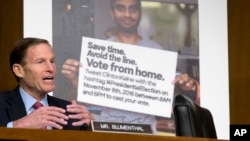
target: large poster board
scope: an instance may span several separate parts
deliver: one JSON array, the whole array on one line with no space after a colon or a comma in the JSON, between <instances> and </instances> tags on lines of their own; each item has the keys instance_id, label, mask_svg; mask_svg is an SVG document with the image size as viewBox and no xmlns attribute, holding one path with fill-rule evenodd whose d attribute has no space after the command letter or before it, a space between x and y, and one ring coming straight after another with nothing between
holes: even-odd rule
<instances>
[{"instance_id":1,"label":"large poster board","mask_svg":"<svg viewBox=\"0 0 250 141\"><path fill-rule=\"evenodd\" d=\"M222 0L218 1L212 0L180 0L176 1L170 0L144 0L142 6L142 13L141 22L138 31L143 38L151 39L163 46L163 50L168 50L178 52L177 73L187 73L197 80L200 84L200 104L210 110L213 114L218 135L219 138L225 139L229 139L229 103L228 80L227 29L227 0ZM92 37L99 39L106 39L112 33L114 24L110 16L110 5L109 0L77 0L73 1L67 0L63 1L59 0L24 0L24 37L31 36L45 38L51 42L57 56L58 74L57 78L59 87L62 84L69 92L62 89L58 89L52 94L67 99L76 99L76 90L68 89L72 85L65 80L60 72L61 66L67 58L80 59L81 41L82 36ZM168 119L157 117L157 130L168 132L173 132L173 130L164 130L166 126L160 127L172 118ZM101 108L94 106L89 108L94 112L99 112ZM173 121L167 125L173 127ZM215 34L214 32L218 30L222 32ZM224 111L222 116L220 111ZM192 97L195 99L195 95Z\"/></svg>"}]
</instances>

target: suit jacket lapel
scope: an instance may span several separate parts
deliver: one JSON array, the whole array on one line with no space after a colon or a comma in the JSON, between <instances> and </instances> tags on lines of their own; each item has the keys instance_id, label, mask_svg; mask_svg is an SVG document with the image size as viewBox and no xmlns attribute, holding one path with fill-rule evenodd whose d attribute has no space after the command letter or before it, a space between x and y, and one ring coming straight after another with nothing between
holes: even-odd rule
<instances>
[{"instance_id":1,"label":"suit jacket lapel","mask_svg":"<svg viewBox=\"0 0 250 141\"><path fill-rule=\"evenodd\" d=\"M49 95L47 95L48 102L49 106L54 106L59 107L60 105L55 99L55 98Z\"/></svg>"},{"instance_id":2,"label":"suit jacket lapel","mask_svg":"<svg viewBox=\"0 0 250 141\"><path fill-rule=\"evenodd\" d=\"M21 97L19 90L19 88L16 88L15 90L11 92L8 98L7 100L6 98L7 104L7 112L9 116L11 122L12 121L13 121L22 117L26 115L27 114L25 108L24 104Z\"/></svg>"}]
</instances>

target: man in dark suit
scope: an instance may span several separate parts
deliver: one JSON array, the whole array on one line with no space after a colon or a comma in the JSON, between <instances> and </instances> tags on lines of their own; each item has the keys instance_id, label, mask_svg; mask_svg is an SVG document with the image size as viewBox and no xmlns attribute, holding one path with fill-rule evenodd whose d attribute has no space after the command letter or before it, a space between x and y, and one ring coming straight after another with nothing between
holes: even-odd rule
<instances>
[{"instance_id":1,"label":"man in dark suit","mask_svg":"<svg viewBox=\"0 0 250 141\"><path fill-rule=\"evenodd\" d=\"M13 91L0 93L0 126L3 126L11 128L20 128L43 129L59 129L78 130L85 129L93 118L93 117L90 113L85 106L77 104L75 100L69 102L49 95L47 94L55 89L55 81L56 71L55 58L54 53L48 41L43 39L33 38L25 38L18 41L16 45L12 51L10 57L10 63L11 69L16 79L19 84ZM34 107L34 103L38 103L37 102L41 103L42 107Z\"/></svg>"}]
</instances>

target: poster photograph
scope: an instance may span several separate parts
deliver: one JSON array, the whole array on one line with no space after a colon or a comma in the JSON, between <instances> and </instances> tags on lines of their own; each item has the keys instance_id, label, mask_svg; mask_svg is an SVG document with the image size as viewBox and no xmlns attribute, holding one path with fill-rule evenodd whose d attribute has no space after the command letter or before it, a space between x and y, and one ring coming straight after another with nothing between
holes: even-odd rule
<instances>
[{"instance_id":1,"label":"poster photograph","mask_svg":"<svg viewBox=\"0 0 250 141\"><path fill-rule=\"evenodd\" d=\"M213 0L97 0L24 0L24 36L45 38L50 41L56 55L57 75L56 89L51 95L71 101L75 99L80 103L86 106L93 115L96 121L138 124L150 124L153 131L156 135L175 135L175 125L172 111L173 97L178 94L184 94L200 105L210 110L214 117L218 138L227 139L229 135L229 121L229 109L227 46L227 37L226 0L217 1ZM184 88L182 84L191 80L190 86ZM219 27L222 35L214 35L213 31L217 31ZM221 114L222 108L225 112L223 120ZM219 19L222 22L216 23Z\"/></svg>"}]
</instances>

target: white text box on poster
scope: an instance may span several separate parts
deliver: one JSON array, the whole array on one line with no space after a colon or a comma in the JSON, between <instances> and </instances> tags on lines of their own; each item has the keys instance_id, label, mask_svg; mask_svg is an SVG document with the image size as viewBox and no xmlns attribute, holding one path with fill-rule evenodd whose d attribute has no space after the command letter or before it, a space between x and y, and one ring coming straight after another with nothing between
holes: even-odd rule
<instances>
[{"instance_id":1,"label":"white text box on poster","mask_svg":"<svg viewBox=\"0 0 250 141\"><path fill-rule=\"evenodd\" d=\"M79 71L78 96L78 101L108 107L143 113L166 117L170 117L172 107L174 86L172 83L175 78L177 58L177 53L173 52L125 44L109 41L85 37L82 37L82 48L80 61L83 65Z\"/></svg>"}]
</instances>

